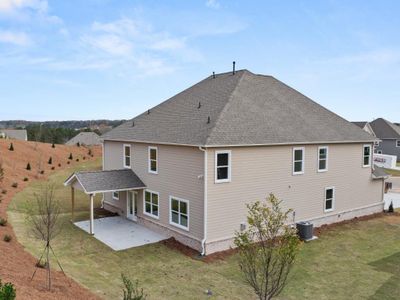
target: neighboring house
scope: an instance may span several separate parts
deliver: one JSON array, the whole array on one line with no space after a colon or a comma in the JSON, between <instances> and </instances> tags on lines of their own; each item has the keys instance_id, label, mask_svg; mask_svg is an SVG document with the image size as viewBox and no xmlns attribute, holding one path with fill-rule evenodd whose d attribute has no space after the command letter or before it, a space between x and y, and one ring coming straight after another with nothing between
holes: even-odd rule
<instances>
[{"instance_id":1,"label":"neighboring house","mask_svg":"<svg viewBox=\"0 0 400 300\"><path fill-rule=\"evenodd\" d=\"M14 139L18 140L27 141L27 131L24 129L0 129L0 136L1 138Z\"/></svg>"},{"instance_id":2,"label":"neighboring house","mask_svg":"<svg viewBox=\"0 0 400 300\"><path fill-rule=\"evenodd\" d=\"M106 209L117 213L155 230L171 236L204 254L225 250L232 246L235 232L246 228L247 204L264 199L272 192L281 200L284 209L292 208L294 212L290 221L310 220L316 226L383 211L383 185L385 176L372 168L372 148L375 138L271 76L258 75L245 70L208 77L166 101L103 135L103 171L74 173L64 183L83 190L90 195L93 208L93 193L104 193L103 205Z\"/></svg>"},{"instance_id":3,"label":"neighboring house","mask_svg":"<svg viewBox=\"0 0 400 300\"><path fill-rule=\"evenodd\" d=\"M94 145L100 145L101 143L99 135L94 132L80 132L80 133L65 143L67 145L78 145L76 144L89 146Z\"/></svg>"},{"instance_id":4,"label":"neighboring house","mask_svg":"<svg viewBox=\"0 0 400 300\"><path fill-rule=\"evenodd\" d=\"M356 125L365 131L374 136L375 136L375 135L369 123L370 122L364 121L360 121L362 122L351 122Z\"/></svg>"},{"instance_id":5,"label":"neighboring house","mask_svg":"<svg viewBox=\"0 0 400 300\"><path fill-rule=\"evenodd\" d=\"M397 156L398 161L400 158L400 127L394 124L389 121L382 118L379 118L369 123L369 124L373 131L375 136L381 140L380 142L375 145L375 153Z\"/></svg>"}]
</instances>

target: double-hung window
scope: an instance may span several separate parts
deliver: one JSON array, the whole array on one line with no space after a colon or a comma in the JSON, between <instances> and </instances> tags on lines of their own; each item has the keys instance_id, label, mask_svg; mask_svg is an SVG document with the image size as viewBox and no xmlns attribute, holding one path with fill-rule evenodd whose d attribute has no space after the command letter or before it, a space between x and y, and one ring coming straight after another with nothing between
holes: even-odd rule
<instances>
[{"instance_id":1,"label":"double-hung window","mask_svg":"<svg viewBox=\"0 0 400 300\"><path fill-rule=\"evenodd\" d=\"M300 147L298 148L293 148L293 174L295 175L300 174L304 174L304 155L305 149L304 147Z\"/></svg>"},{"instance_id":2,"label":"double-hung window","mask_svg":"<svg viewBox=\"0 0 400 300\"><path fill-rule=\"evenodd\" d=\"M324 172L328 170L328 146L318 147L318 172Z\"/></svg>"},{"instance_id":3,"label":"double-hung window","mask_svg":"<svg viewBox=\"0 0 400 300\"><path fill-rule=\"evenodd\" d=\"M156 147L149 147L148 150L148 171L149 173L158 174L158 148Z\"/></svg>"},{"instance_id":4,"label":"double-hung window","mask_svg":"<svg viewBox=\"0 0 400 300\"><path fill-rule=\"evenodd\" d=\"M131 145L124 144L123 147L123 162L124 168L130 168L131 166Z\"/></svg>"},{"instance_id":5,"label":"double-hung window","mask_svg":"<svg viewBox=\"0 0 400 300\"><path fill-rule=\"evenodd\" d=\"M396 140L396 147L400 147L400 140Z\"/></svg>"},{"instance_id":6,"label":"double-hung window","mask_svg":"<svg viewBox=\"0 0 400 300\"><path fill-rule=\"evenodd\" d=\"M325 212L329 212L334 210L335 191L335 189L334 187L330 187L325 189L325 193L324 210Z\"/></svg>"},{"instance_id":7,"label":"double-hung window","mask_svg":"<svg viewBox=\"0 0 400 300\"><path fill-rule=\"evenodd\" d=\"M371 166L371 145L364 145L363 148L363 167L367 167Z\"/></svg>"},{"instance_id":8,"label":"double-hung window","mask_svg":"<svg viewBox=\"0 0 400 300\"><path fill-rule=\"evenodd\" d=\"M119 192L118 191L114 191L112 195L112 196L114 200L119 200Z\"/></svg>"},{"instance_id":9,"label":"double-hung window","mask_svg":"<svg viewBox=\"0 0 400 300\"><path fill-rule=\"evenodd\" d=\"M145 190L144 205L144 214L158 219L159 217L159 193L148 190Z\"/></svg>"},{"instance_id":10,"label":"double-hung window","mask_svg":"<svg viewBox=\"0 0 400 300\"><path fill-rule=\"evenodd\" d=\"M180 228L187 230L189 229L189 202L185 200L170 196L170 224L171 224Z\"/></svg>"},{"instance_id":11,"label":"double-hung window","mask_svg":"<svg viewBox=\"0 0 400 300\"><path fill-rule=\"evenodd\" d=\"M229 182L231 181L231 151L226 150L224 151L216 151L215 154L215 181L216 183Z\"/></svg>"}]
</instances>

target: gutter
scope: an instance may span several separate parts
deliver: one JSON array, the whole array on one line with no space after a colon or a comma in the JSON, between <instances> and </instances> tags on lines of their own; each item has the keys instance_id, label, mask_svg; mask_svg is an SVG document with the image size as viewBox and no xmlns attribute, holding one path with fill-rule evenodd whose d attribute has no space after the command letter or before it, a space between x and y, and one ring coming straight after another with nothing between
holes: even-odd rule
<instances>
[{"instance_id":1,"label":"gutter","mask_svg":"<svg viewBox=\"0 0 400 300\"><path fill-rule=\"evenodd\" d=\"M207 162L207 149L199 146L199 150L204 152L204 174L203 178L204 182L204 211L203 215L204 221L204 235L202 240L201 243L202 250L201 255L204 256L206 252L205 244L207 237L207 211L208 213L207 204L207 171L208 167Z\"/></svg>"}]
</instances>

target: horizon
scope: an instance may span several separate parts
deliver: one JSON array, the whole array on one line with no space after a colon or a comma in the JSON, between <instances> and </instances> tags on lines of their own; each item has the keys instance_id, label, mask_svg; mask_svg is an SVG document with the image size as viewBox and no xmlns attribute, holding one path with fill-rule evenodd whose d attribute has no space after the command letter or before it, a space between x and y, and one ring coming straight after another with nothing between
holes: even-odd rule
<instances>
[{"instance_id":1,"label":"horizon","mask_svg":"<svg viewBox=\"0 0 400 300\"><path fill-rule=\"evenodd\" d=\"M167 2L92 0L87 1L3 0L0 4L0 120L14 120L40 122L48 121L111 120L128 120L171 97L212 74L228 72L232 69L232 61L236 61L236 69L245 69L258 74L271 75L349 121L369 121L381 117L393 122L400 121L394 108L400 97L398 85L400 78L400 18L400 3L394 0L375 3L360 1L330 1L314 3L299 1L290 4L277 1L257 1L249 3L244 1L207 0L191 2L171 1Z\"/></svg>"}]
</instances>

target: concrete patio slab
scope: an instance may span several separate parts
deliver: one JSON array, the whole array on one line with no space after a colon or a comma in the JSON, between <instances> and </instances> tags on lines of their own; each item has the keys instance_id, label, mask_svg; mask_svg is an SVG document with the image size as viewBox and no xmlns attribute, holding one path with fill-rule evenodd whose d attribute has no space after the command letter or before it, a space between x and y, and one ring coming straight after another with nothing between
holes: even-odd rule
<instances>
[{"instance_id":1,"label":"concrete patio slab","mask_svg":"<svg viewBox=\"0 0 400 300\"><path fill-rule=\"evenodd\" d=\"M145 227L127 219L117 216L109 217L97 219L94 220L94 237L116 251L123 250L148 244L155 243L168 238L169 237L157 233ZM76 226L89 233L89 221L82 221L74 223Z\"/></svg>"}]
</instances>

